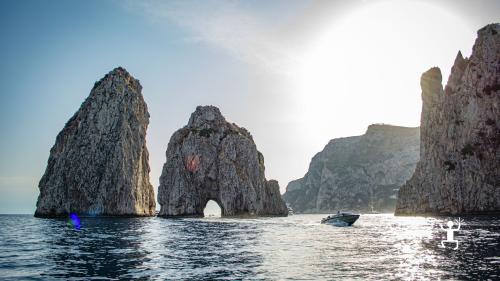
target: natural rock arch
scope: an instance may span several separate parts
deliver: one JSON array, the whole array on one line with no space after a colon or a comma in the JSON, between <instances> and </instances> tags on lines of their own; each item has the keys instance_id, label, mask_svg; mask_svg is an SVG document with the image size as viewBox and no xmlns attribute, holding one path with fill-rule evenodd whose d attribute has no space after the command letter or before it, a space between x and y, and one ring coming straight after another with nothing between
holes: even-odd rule
<instances>
[{"instance_id":1,"label":"natural rock arch","mask_svg":"<svg viewBox=\"0 0 500 281\"><path fill-rule=\"evenodd\" d=\"M215 204L220 212L220 215L218 212L217 215L222 216L223 216L223 210L224 210L220 203L213 199L209 199L206 203L204 208L203 213L206 218L207 214L210 216L216 215L214 212L213 208L213 204ZM209 206L210 202L214 202L210 205L212 205L212 207Z\"/></svg>"},{"instance_id":2,"label":"natural rock arch","mask_svg":"<svg viewBox=\"0 0 500 281\"><path fill-rule=\"evenodd\" d=\"M161 205L159 216L203 216L204 209L209 199L217 202L221 208L222 216L249 215L287 215L288 211L284 202L281 198L277 181L266 181L264 174L264 159L262 154L258 151L251 135L247 130L225 120L218 108L211 106L199 106L191 116L187 126L176 131L171 138L166 153L167 160L163 168L158 191L158 201Z\"/></svg>"}]
</instances>

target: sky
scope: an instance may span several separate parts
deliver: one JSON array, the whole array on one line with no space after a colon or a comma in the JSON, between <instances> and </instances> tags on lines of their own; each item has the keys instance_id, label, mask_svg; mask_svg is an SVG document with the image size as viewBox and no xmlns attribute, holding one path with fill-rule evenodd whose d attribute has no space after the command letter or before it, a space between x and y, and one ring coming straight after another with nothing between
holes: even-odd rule
<instances>
[{"instance_id":1,"label":"sky","mask_svg":"<svg viewBox=\"0 0 500 281\"><path fill-rule=\"evenodd\" d=\"M134 77L140 80L151 117L147 135L151 169L150 178L156 192L168 142L173 132L186 125L189 117L198 105L214 105L219 107L226 119L248 129L265 158L266 178L278 180L283 194L289 181L302 177L307 171L310 159L326 145L330 139L363 134L370 123L382 123L414 127L419 125L421 106L419 81L421 73L434 66L440 66L445 81L458 50L466 56L470 55L477 29L500 19L500 0L456 1L407 0L335 1L280 0L270 1L112 1L53 1L1 0L0 7L0 213L33 213L38 195L38 183L45 170L50 150L58 133L88 95L95 82L117 66L125 67Z\"/></svg>"}]
</instances>

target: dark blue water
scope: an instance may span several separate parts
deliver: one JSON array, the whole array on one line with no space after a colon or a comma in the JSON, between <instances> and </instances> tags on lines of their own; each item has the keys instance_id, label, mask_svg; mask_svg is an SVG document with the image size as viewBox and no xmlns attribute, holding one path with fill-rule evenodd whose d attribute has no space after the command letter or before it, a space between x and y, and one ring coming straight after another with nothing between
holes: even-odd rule
<instances>
[{"instance_id":1,"label":"dark blue water","mask_svg":"<svg viewBox=\"0 0 500 281\"><path fill-rule=\"evenodd\" d=\"M107 279L112 280L135 279L144 280L183 279L240 279L385 280L500 280L500 218L467 218L456 236L460 247L456 250L439 248L440 241L446 237L437 224L447 222L442 219L395 217L391 215L363 215L353 227L337 227L319 224L322 215L297 215L286 218L239 219L185 219L139 218L82 218L81 229L77 230L65 220L39 219L28 216L0 215L0 278L7 280L30 280Z\"/></svg>"}]
</instances>

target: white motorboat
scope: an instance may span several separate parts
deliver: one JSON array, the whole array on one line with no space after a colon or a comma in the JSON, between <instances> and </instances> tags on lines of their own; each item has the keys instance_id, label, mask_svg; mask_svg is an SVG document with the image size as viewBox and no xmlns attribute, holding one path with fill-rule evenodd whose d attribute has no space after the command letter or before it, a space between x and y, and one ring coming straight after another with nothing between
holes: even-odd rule
<instances>
[{"instance_id":1,"label":"white motorboat","mask_svg":"<svg viewBox=\"0 0 500 281\"><path fill-rule=\"evenodd\" d=\"M356 214L348 212L338 212L338 213L334 215L330 215L327 217L322 219L320 223L327 224L331 224L337 226L350 226L361 216L358 214Z\"/></svg>"}]
</instances>

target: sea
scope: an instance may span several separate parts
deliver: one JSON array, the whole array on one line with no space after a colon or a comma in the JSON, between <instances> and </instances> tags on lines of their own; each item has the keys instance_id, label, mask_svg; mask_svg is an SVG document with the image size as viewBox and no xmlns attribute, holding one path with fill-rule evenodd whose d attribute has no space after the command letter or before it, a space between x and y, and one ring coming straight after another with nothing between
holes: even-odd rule
<instances>
[{"instance_id":1,"label":"sea","mask_svg":"<svg viewBox=\"0 0 500 281\"><path fill-rule=\"evenodd\" d=\"M500 280L500 217L463 217L459 230L453 232L455 242L441 242L447 238L448 221L453 221L453 229L458 227L458 218L395 217L391 214L362 214L358 221L351 227L338 227L319 223L325 215L293 215L288 217L246 218L203 218L167 219L158 217L138 218L83 217L75 224L75 218L61 219L42 219L27 215L0 215L0 280L7 280Z\"/></svg>"}]
</instances>

